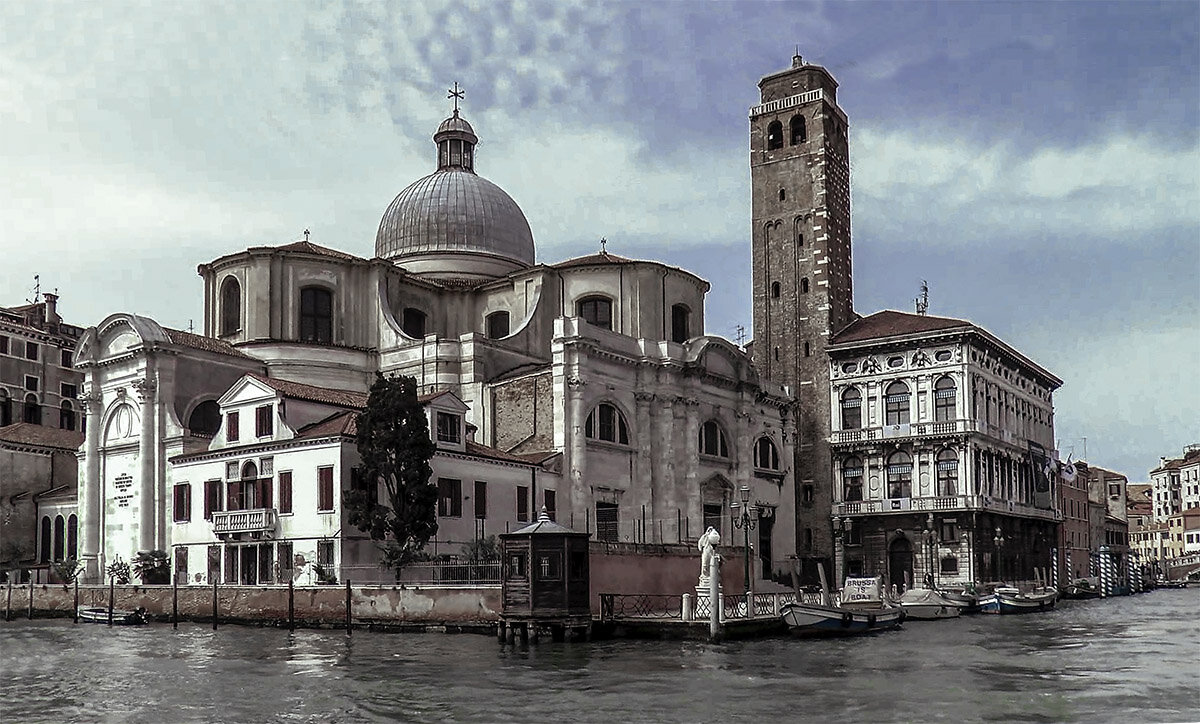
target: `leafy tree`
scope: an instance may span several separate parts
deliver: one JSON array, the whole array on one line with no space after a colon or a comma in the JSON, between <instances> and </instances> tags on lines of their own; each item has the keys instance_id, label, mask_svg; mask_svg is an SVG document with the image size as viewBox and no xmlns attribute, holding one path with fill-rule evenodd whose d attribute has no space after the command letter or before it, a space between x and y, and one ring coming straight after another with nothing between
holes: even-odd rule
<instances>
[{"instance_id":1,"label":"leafy tree","mask_svg":"<svg viewBox=\"0 0 1200 724\"><path fill-rule=\"evenodd\" d=\"M115 583L123 585L129 584L131 579L131 571L129 563L122 560L118 554L110 565L106 566L106 572L109 578L115 580Z\"/></svg>"},{"instance_id":2,"label":"leafy tree","mask_svg":"<svg viewBox=\"0 0 1200 724\"><path fill-rule=\"evenodd\" d=\"M500 550L498 541L495 535L477 538L461 546L462 556L472 563L494 562L500 560Z\"/></svg>"},{"instance_id":3,"label":"leafy tree","mask_svg":"<svg viewBox=\"0 0 1200 724\"><path fill-rule=\"evenodd\" d=\"M170 564L168 555L164 550L139 551L132 562L132 572L140 578L143 584L149 585L158 584L165 584L170 582Z\"/></svg>"},{"instance_id":4,"label":"leafy tree","mask_svg":"<svg viewBox=\"0 0 1200 724\"><path fill-rule=\"evenodd\" d=\"M348 521L380 542L383 555L381 565L398 570L416 558L428 541L438 530L436 511L437 490L430 482L432 471L429 462L436 448L430 437L425 412L418 401L415 379L405 376L385 377L377 372L365 410L357 417L357 445L361 460L361 479L366 483L342 494ZM381 483L387 498L380 502L377 493Z\"/></svg>"}]
</instances>

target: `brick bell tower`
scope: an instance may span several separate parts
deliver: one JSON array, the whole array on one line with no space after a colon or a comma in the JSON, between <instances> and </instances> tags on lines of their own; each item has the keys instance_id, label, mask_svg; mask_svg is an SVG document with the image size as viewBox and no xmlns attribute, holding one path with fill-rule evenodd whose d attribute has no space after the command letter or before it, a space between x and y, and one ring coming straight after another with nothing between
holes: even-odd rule
<instances>
[{"instance_id":1,"label":"brick bell tower","mask_svg":"<svg viewBox=\"0 0 1200 724\"><path fill-rule=\"evenodd\" d=\"M837 82L824 67L808 64L797 54L789 68L760 79L761 103L749 109L752 194L753 358L758 370L768 378L789 387L798 400L796 455L792 468L796 485L796 544L804 583L817 581L816 565L825 565L831 575L833 548L831 519L832 491L830 370L826 348L830 337L854 320L852 293L848 120L836 101Z\"/></svg>"}]
</instances>

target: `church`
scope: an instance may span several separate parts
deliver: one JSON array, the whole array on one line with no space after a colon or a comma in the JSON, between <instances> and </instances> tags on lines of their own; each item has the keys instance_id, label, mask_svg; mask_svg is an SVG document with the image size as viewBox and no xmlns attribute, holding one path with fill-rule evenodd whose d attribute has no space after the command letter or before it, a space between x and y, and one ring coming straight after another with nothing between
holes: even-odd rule
<instances>
[{"instance_id":1,"label":"church","mask_svg":"<svg viewBox=\"0 0 1200 724\"><path fill-rule=\"evenodd\" d=\"M759 518L753 542L755 577L785 575L795 542L793 398L783 386L763 378L747 353L723 338L704 334L706 281L679 267L622 257L607 251L554 263L536 262L534 233L514 198L476 172L478 135L456 105L433 134L433 172L405 187L383 211L372 255L360 256L305 241L244 249L198 266L204 289L204 334L168 329L145 317L115 313L81 335L75 357L88 421L79 470L80 557L89 581L100 580L108 564L146 550L168 550L179 583L271 583L295 574L294 562L316 563L320 576L366 579L378 575L374 547L344 518L340 493L356 485L353 420L376 373L415 377L438 451L431 463L439 490L439 532L427 550L452 556L476 538L505 531L545 508L557 521L603 541L640 544L691 543L712 525L731 539L731 512L748 497Z\"/></svg>"}]
</instances>

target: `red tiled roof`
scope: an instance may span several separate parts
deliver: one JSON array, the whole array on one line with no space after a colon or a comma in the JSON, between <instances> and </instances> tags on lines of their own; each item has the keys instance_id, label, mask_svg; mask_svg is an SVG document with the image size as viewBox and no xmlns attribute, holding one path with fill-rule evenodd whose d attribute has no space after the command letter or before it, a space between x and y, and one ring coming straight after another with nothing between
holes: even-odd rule
<instances>
[{"instance_id":1,"label":"red tiled roof","mask_svg":"<svg viewBox=\"0 0 1200 724\"><path fill-rule=\"evenodd\" d=\"M76 450L81 446L84 440L84 433L77 431L65 430L22 422L0 428L0 441L54 448L65 450Z\"/></svg>"},{"instance_id":2,"label":"red tiled roof","mask_svg":"<svg viewBox=\"0 0 1200 724\"><path fill-rule=\"evenodd\" d=\"M544 453L520 454L507 452L468 440L465 444L467 453L476 456L529 465L536 465L548 455Z\"/></svg>"},{"instance_id":3,"label":"red tiled roof","mask_svg":"<svg viewBox=\"0 0 1200 724\"><path fill-rule=\"evenodd\" d=\"M581 266L611 264L613 265L634 263L636 261L605 252L589 255L566 260L555 264L549 265L555 268L567 268Z\"/></svg>"},{"instance_id":4,"label":"red tiled roof","mask_svg":"<svg viewBox=\"0 0 1200 724\"><path fill-rule=\"evenodd\" d=\"M438 278L434 279L424 279L427 281L447 289L454 289L469 290L481 285L488 280L484 280L465 278Z\"/></svg>"},{"instance_id":5,"label":"red tiled roof","mask_svg":"<svg viewBox=\"0 0 1200 724\"><path fill-rule=\"evenodd\" d=\"M296 241L276 248L283 251L290 251L308 253L340 259L347 260L356 260L361 259L361 257L325 247L306 241Z\"/></svg>"},{"instance_id":6,"label":"red tiled roof","mask_svg":"<svg viewBox=\"0 0 1200 724\"><path fill-rule=\"evenodd\" d=\"M316 438L338 436L355 437L357 433L357 419L358 413L347 411L337 413L323 420L301 428L297 433L297 438Z\"/></svg>"},{"instance_id":7,"label":"red tiled roof","mask_svg":"<svg viewBox=\"0 0 1200 724\"><path fill-rule=\"evenodd\" d=\"M367 406L368 394L351 391L318 387L301 383L269 377L255 373L248 373L249 376L276 390L286 397L361 410Z\"/></svg>"},{"instance_id":8,"label":"red tiled roof","mask_svg":"<svg viewBox=\"0 0 1200 724\"><path fill-rule=\"evenodd\" d=\"M960 328L968 329L976 327L971 322L959 319L914 314L890 310L884 310L856 320L831 338L830 343L835 344L868 340Z\"/></svg>"},{"instance_id":9,"label":"red tiled roof","mask_svg":"<svg viewBox=\"0 0 1200 724\"><path fill-rule=\"evenodd\" d=\"M204 351L247 359L254 359L235 348L225 341L170 328L164 328L171 343Z\"/></svg>"}]
</instances>

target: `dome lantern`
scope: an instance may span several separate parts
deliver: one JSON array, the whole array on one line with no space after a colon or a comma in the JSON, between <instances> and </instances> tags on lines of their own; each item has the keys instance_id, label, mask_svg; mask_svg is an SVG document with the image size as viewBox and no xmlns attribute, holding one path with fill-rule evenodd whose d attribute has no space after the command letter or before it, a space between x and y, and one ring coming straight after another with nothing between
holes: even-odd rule
<instances>
[{"instance_id":1,"label":"dome lantern","mask_svg":"<svg viewBox=\"0 0 1200 724\"><path fill-rule=\"evenodd\" d=\"M473 172L474 147L478 143L478 139L469 123L459 115L458 101L466 94L455 81L454 87L448 93L448 97L453 99L454 103L453 115L442 122L435 133L433 138L438 150L437 165L438 171L457 169Z\"/></svg>"}]
</instances>

